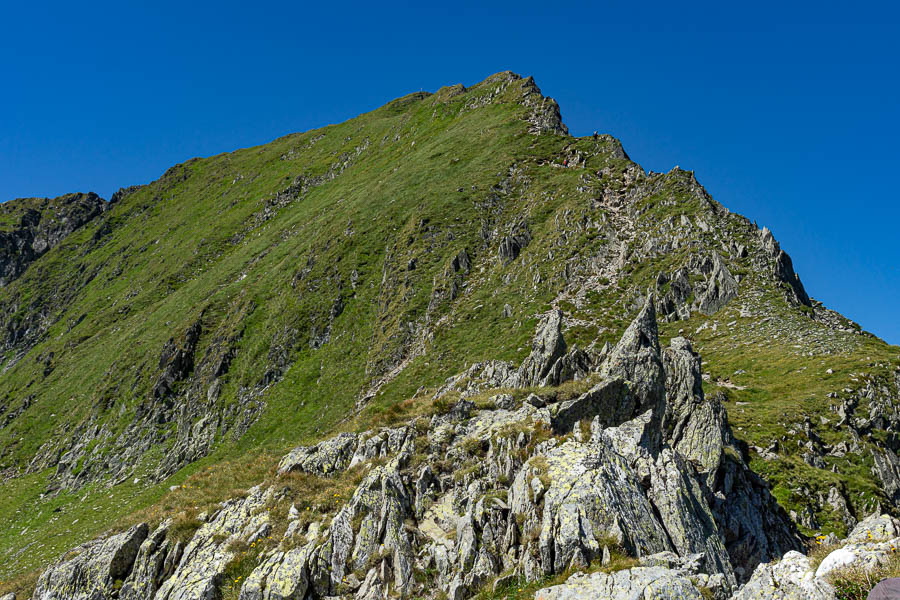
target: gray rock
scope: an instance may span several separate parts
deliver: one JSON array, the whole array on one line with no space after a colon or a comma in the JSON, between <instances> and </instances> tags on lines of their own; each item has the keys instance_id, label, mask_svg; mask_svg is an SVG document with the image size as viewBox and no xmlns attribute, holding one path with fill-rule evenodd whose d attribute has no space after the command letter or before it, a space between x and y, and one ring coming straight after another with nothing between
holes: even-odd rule
<instances>
[{"instance_id":1,"label":"gray rock","mask_svg":"<svg viewBox=\"0 0 900 600\"><path fill-rule=\"evenodd\" d=\"M172 575L161 584L154 600L214 600L218 593L217 586L227 565L234 557L233 551L229 550L229 543L235 540L248 538L269 520L268 512L262 509L271 499L272 491L257 487L251 489L246 498L233 500L223 503L222 508L212 519L198 530L185 548L180 560Z\"/></svg>"},{"instance_id":2,"label":"gray rock","mask_svg":"<svg viewBox=\"0 0 900 600\"><path fill-rule=\"evenodd\" d=\"M887 496L896 503L900 501L900 459L894 451L889 448L873 449L874 467L874 473L882 482L884 491Z\"/></svg>"},{"instance_id":3,"label":"gray rock","mask_svg":"<svg viewBox=\"0 0 900 600\"><path fill-rule=\"evenodd\" d=\"M310 447L303 446L294 449L280 461L278 468L279 473L294 471L327 475L336 473L344 470L349 466L357 448L358 438L356 434L348 433L344 433Z\"/></svg>"},{"instance_id":4,"label":"gray rock","mask_svg":"<svg viewBox=\"0 0 900 600\"><path fill-rule=\"evenodd\" d=\"M601 425L607 427L618 425L632 418L636 408L636 400L624 380L618 378L603 381L577 398L560 403L552 415L551 422L554 430L560 433L566 433L572 430L576 423L584 419L597 417Z\"/></svg>"},{"instance_id":5,"label":"gray rock","mask_svg":"<svg viewBox=\"0 0 900 600\"><path fill-rule=\"evenodd\" d=\"M32 262L57 245L70 234L103 213L107 203L95 193L72 193L52 199L24 198L8 201L7 212L20 211L19 221L12 227L0 233L0 287L4 287L23 273Z\"/></svg>"},{"instance_id":6,"label":"gray rock","mask_svg":"<svg viewBox=\"0 0 900 600\"><path fill-rule=\"evenodd\" d=\"M116 597L115 582L125 580L130 572L142 543L147 536L149 528L146 524L140 524L123 533L89 542L68 553L64 558L48 569L40 576L32 596L33 600L104 600Z\"/></svg>"},{"instance_id":7,"label":"gray rock","mask_svg":"<svg viewBox=\"0 0 900 600\"><path fill-rule=\"evenodd\" d=\"M631 383L631 391L635 399L636 411L640 413L649 410L653 411L654 419L661 420L665 410L665 374L661 360L655 309L652 295L649 295L638 315L625 331L622 337L606 359L601 369L601 375L611 379L620 378ZM660 440L656 439L654 444L658 444Z\"/></svg>"},{"instance_id":8,"label":"gray rock","mask_svg":"<svg viewBox=\"0 0 900 600\"><path fill-rule=\"evenodd\" d=\"M307 560L310 548L303 547L289 550L285 552L275 552L265 558L261 562L251 573L241 587L239 596L239 600L304 600L309 586L309 579L307 565Z\"/></svg>"},{"instance_id":9,"label":"gray rock","mask_svg":"<svg viewBox=\"0 0 900 600\"><path fill-rule=\"evenodd\" d=\"M860 522L856 526L847 537L846 542L863 542L887 540L900 536L900 520L888 515L872 515Z\"/></svg>"},{"instance_id":10,"label":"gray rock","mask_svg":"<svg viewBox=\"0 0 900 600\"><path fill-rule=\"evenodd\" d=\"M541 386L557 362L564 357L567 348L561 331L563 315L558 309L554 309L539 322L532 346L532 351L519 368L518 372L522 387Z\"/></svg>"},{"instance_id":11,"label":"gray rock","mask_svg":"<svg viewBox=\"0 0 900 600\"><path fill-rule=\"evenodd\" d=\"M542 562L547 572L559 572L567 568L574 557L579 554L588 562L599 556L602 549L596 536L610 536L616 538L629 553L637 556L671 549L665 531L657 519L636 474L625 460L617 454L603 437L586 444L569 441L546 454L547 471L544 475L551 484L543 495L543 513L540 540ZM521 503L513 496L510 503L514 507ZM513 495L521 488L513 487Z\"/></svg>"},{"instance_id":12,"label":"gray rock","mask_svg":"<svg viewBox=\"0 0 900 600\"><path fill-rule=\"evenodd\" d=\"M738 284L717 252L713 251L709 260L699 269L708 275L703 290L698 292L695 304L697 308L702 314L711 315L725 306L729 301L737 296L739 289Z\"/></svg>"},{"instance_id":13,"label":"gray rock","mask_svg":"<svg viewBox=\"0 0 900 600\"><path fill-rule=\"evenodd\" d=\"M708 505L699 484L690 477L691 472L678 454L667 448L660 453L651 472L651 485L648 495L658 513L675 551L681 556L699 554L703 556L699 570L709 574L722 573L729 588L737 584L730 560L711 509Z\"/></svg>"},{"instance_id":14,"label":"gray rock","mask_svg":"<svg viewBox=\"0 0 900 600\"><path fill-rule=\"evenodd\" d=\"M147 537L141 544L129 576L125 580L119 593L120 600L140 600L151 597L155 594L162 582L171 575L180 557L183 547L180 543L174 543L166 538L171 524L171 520L166 520L151 533Z\"/></svg>"},{"instance_id":15,"label":"gray rock","mask_svg":"<svg viewBox=\"0 0 900 600\"><path fill-rule=\"evenodd\" d=\"M573 575L563 584L541 589L535 593L535 600L703 600L703 596L688 577L678 572L661 567L637 567L610 574L599 572L588 575L580 574Z\"/></svg>"},{"instance_id":16,"label":"gray rock","mask_svg":"<svg viewBox=\"0 0 900 600\"><path fill-rule=\"evenodd\" d=\"M773 564L759 564L748 582L733 596L732 600L835 600L834 588L824 580L815 578L807 557L795 551L790 551L779 561Z\"/></svg>"}]
</instances>

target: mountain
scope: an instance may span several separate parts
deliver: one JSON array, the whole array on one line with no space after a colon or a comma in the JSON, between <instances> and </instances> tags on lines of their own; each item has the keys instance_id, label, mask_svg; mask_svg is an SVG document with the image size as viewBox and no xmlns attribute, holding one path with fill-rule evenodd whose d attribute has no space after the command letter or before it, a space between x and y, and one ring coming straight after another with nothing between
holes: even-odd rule
<instances>
[{"instance_id":1,"label":"mountain","mask_svg":"<svg viewBox=\"0 0 900 600\"><path fill-rule=\"evenodd\" d=\"M0 258L0 473L1 589L41 598L252 598L447 594L455 600L478 594L497 577L523 577L531 584L601 562L627 567L665 551L693 577L722 598L814 534L852 537L866 517L890 519L900 499L900 352L810 297L772 233L715 202L690 171L645 172L610 135L571 137L556 104L529 79L505 71L474 86L411 94L344 123L281 138L266 145L175 165L154 183L122 189L107 203L93 194L14 200L3 205ZM275 596L275 580L294 582Z\"/></svg>"}]
</instances>

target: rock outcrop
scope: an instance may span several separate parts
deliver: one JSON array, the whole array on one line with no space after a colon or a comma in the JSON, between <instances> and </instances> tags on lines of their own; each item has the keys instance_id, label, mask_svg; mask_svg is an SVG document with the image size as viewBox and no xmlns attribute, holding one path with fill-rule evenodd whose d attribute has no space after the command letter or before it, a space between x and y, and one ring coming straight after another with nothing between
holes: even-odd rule
<instances>
[{"instance_id":1,"label":"rock outcrop","mask_svg":"<svg viewBox=\"0 0 900 600\"><path fill-rule=\"evenodd\" d=\"M70 589L75 597L102 598L114 581L122 581L121 598L153 597L157 600L208 600L220 592L225 571L237 559L240 544L261 544L252 572L227 584L240 586L241 600L344 596L375 600L389 594L411 597L439 588L451 598L465 599L506 571L531 581L603 561L610 544L648 564L612 575L596 574L573 580L570 586L544 589L541 597L562 598L571 592L625 597L638 592L700 597L694 582L701 581L722 597L759 564L799 546L799 537L763 487L753 487L753 476L736 451L721 403L703 398L699 361L687 340L677 337L667 349L660 348L652 297L599 368L600 382L572 400L531 397L520 403L511 396L495 408L479 409L464 399L446 413L434 415L426 432L411 425L360 433L344 433L315 445L296 448L281 461L278 471L332 479L357 465L364 473L352 496L329 521L309 522L292 506L282 538L269 541L273 527L269 513L282 496L276 487L251 489L246 498L228 501L183 544L167 539L170 522L163 523L150 534L147 526L96 543L89 569L73 558L45 573L37 600L56 598L47 590ZM559 313L551 313L538 327L532 352L519 370L507 372L528 382L547 381L548 369L566 357ZM86 579L71 573L100 572Z\"/></svg>"},{"instance_id":2,"label":"rock outcrop","mask_svg":"<svg viewBox=\"0 0 900 600\"><path fill-rule=\"evenodd\" d=\"M14 222L0 230L0 287L6 286L24 272L28 265L59 243L69 235L102 213L108 204L95 193L73 193L51 199L26 198L14 200L1 205L0 213L7 219L14 219Z\"/></svg>"},{"instance_id":3,"label":"rock outcrop","mask_svg":"<svg viewBox=\"0 0 900 600\"><path fill-rule=\"evenodd\" d=\"M90 542L71 551L59 562L44 572L38 580L33 596L34 600L98 600L114 597L116 590L116 585L126 578L131 572L142 543L146 537L149 529L145 523L132 528L126 532Z\"/></svg>"}]
</instances>

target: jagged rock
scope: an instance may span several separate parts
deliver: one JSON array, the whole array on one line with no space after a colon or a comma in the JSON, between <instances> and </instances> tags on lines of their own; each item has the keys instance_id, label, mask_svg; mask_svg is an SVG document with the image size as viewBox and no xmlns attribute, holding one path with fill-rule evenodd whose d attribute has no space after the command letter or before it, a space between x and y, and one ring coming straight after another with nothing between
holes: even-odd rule
<instances>
[{"instance_id":1,"label":"jagged rock","mask_svg":"<svg viewBox=\"0 0 900 600\"><path fill-rule=\"evenodd\" d=\"M900 536L900 520L889 515L872 515L861 521L855 527L848 536L845 541L850 543L857 542L863 542L885 540Z\"/></svg>"},{"instance_id":2,"label":"jagged rock","mask_svg":"<svg viewBox=\"0 0 900 600\"><path fill-rule=\"evenodd\" d=\"M310 547L303 547L289 550L285 552L277 551L266 557L251 573L241 587L238 600L302 600L306 595L309 585L307 561Z\"/></svg>"},{"instance_id":3,"label":"jagged rock","mask_svg":"<svg viewBox=\"0 0 900 600\"><path fill-rule=\"evenodd\" d=\"M874 466L873 471L883 484L883 489L886 495L895 503L900 502L900 458L891 448L881 448L873 450Z\"/></svg>"},{"instance_id":4,"label":"jagged rock","mask_svg":"<svg viewBox=\"0 0 900 600\"><path fill-rule=\"evenodd\" d=\"M836 487L830 487L828 495L827 502L839 516L841 520L849 530L857 525L857 520L853 516L846 500L840 490Z\"/></svg>"},{"instance_id":5,"label":"jagged rock","mask_svg":"<svg viewBox=\"0 0 900 600\"><path fill-rule=\"evenodd\" d=\"M79 547L69 553L60 561L45 571L38 580L32 598L36 600L104 600L116 597L115 583L125 579L130 572L141 545L148 533L149 527L145 524L140 524L123 533L90 542Z\"/></svg>"},{"instance_id":6,"label":"jagged rock","mask_svg":"<svg viewBox=\"0 0 900 600\"><path fill-rule=\"evenodd\" d=\"M670 278L664 273L659 273L656 282L656 293L659 298L657 305L657 311L666 321L673 321L690 318L691 310L687 302L693 294L693 288L690 282L689 271L685 266L675 271Z\"/></svg>"},{"instance_id":7,"label":"jagged rock","mask_svg":"<svg viewBox=\"0 0 900 600\"><path fill-rule=\"evenodd\" d=\"M655 308L652 295L649 295L639 313L626 330L620 340L607 357L601 369L601 375L610 378L621 378L631 383L631 391L635 398L638 412L652 410L655 417L661 420L665 410L665 374L660 354Z\"/></svg>"},{"instance_id":8,"label":"jagged rock","mask_svg":"<svg viewBox=\"0 0 900 600\"><path fill-rule=\"evenodd\" d=\"M703 595L684 574L661 567L637 567L610 574L599 572L588 575L578 574L572 576L563 584L541 589L535 593L535 600L584 600L588 599L609 600L703 600Z\"/></svg>"},{"instance_id":9,"label":"jagged rock","mask_svg":"<svg viewBox=\"0 0 900 600\"><path fill-rule=\"evenodd\" d=\"M563 314L558 310L553 310L539 322L532 346L532 350L530 354L523 362L518 370L521 387L538 386L542 384L556 364L566 354L566 345L561 332Z\"/></svg>"},{"instance_id":10,"label":"jagged rock","mask_svg":"<svg viewBox=\"0 0 900 600\"><path fill-rule=\"evenodd\" d=\"M415 437L415 432L412 427L387 428L365 435L359 435L352 433L343 433L312 446L300 446L294 449L278 463L278 473L287 473L291 471L299 471L324 475L332 475L370 459L388 456L396 453ZM466 408L457 404L450 413L450 417ZM470 402L460 401L462 405L475 406Z\"/></svg>"},{"instance_id":11,"label":"jagged rock","mask_svg":"<svg viewBox=\"0 0 900 600\"><path fill-rule=\"evenodd\" d=\"M700 571L707 573L722 573L730 589L736 582L728 554L721 537L713 514L705 499L700 485L690 477L690 471L677 453L665 447L656 460L651 472L651 485L648 495L659 516L672 544L679 555L702 554L703 558Z\"/></svg>"},{"instance_id":12,"label":"jagged rock","mask_svg":"<svg viewBox=\"0 0 900 600\"><path fill-rule=\"evenodd\" d=\"M187 545L173 574L161 584L154 600L211 600L217 596L217 586L227 565L234 557L234 552L228 548L231 541L248 538L269 520L267 511L261 510L271 499L273 490L257 487L250 489L246 498L226 501L214 518L200 528Z\"/></svg>"},{"instance_id":13,"label":"jagged rock","mask_svg":"<svg viewBox=\"0 0 900 600\"><path fill-rule=\"evenodd\" d=\"M16 594L11 592L3 595L4 596L0 596L0 600L16 600Z\"/></svg>"},{"instance_id":14,"label":"jagged rock","mask_svg":"<svg viewBox=\"0 0 900 600\"><path fill-rule=\"evenodd\" d=\"M698 291L695 303L697 308L702 314L711 315L717 312L738 295L739 287L724 261L717 252L713 251L709 259L696 267L699 271L704 273L707 277L703 291Z\"/></svg>"},{"instance_id":15,"label":"jagged rock","mask_svg":"<svg viewBox=\"0 0 900 600\"><path fill-rule=\"evenodd\" d=\"M358 442L358 435L350 433L343 433L310 447L303 446L294 449L280 461L278 468L279 473L294 471L322 474L333 474L345 470L350 464L355 454Z\"/></svg>"},{"instance_id":16,"label":"jagged rock","mask_svg":"<svg viewBox=\"0 0 900 600\"><path fill-rule=\"evenodd\" d=\"M562 135L568 135L568 130L563 122L557 102L551 98L543 96L543 95L531 76L522 81L522 104L532 108L532 112L525 120L531 124L529 131L532 133L551 132Z\"/></svg>"},{"instance_id":17,"label":"jagged rock","mask_svg":"<svg viewBox=\"0 0 900 600\"><path fill-rule=\"evenodd\" d=\"M555 432L567 432L572 430L576 423L586 418L597 418L602 426L607 427L618 425L632 418L636 407L636 402L627 384L621 379L612 379L601 382L577 398L560 403L553 414L551 422Z\"/></svg>"},{"instance_id":18,"label":"jagged rock","mask_svg":"<svg viewBox=\"0 0 900 600\"><path fill-rule=\"evenodd\" d=\"M404 426L403 427L382 429L370 437L360 436L359 443L349 464L352 467L366 460L393 455L400 451L404 446L415 438L415 432L412 427Z\"/></svg>"},{"instance_id":19,"label":"jagged rock","mask_svg":"<svg viewBox=\"0 0 900 600\"><path fill-rule=\"evenodd\" d=\"M32 262L57 245L70 234L103 213L107 202L94 193L72 193L51 199L23 198L4 203L1 213L11 213L18 216L17 225L4 231L0 231L0 287L4 287L21 275Z\"/></svg>"},{"instance_id":20,"label":"jagged rock","mask_svg":"<svg viewBox=\"0 0 900 600\"><path fill-rule=\"evenodd\" d=\"M157 377L151 395L156 400L164 399L172 394L174 384L186 378L194 368L194 354L202 329L201 321L199 319L186 330L179 340L171 337L161 351L159 362L159 368L161 372Z\"/></svg>"},{"instance_id":21,"label":"jagged rock","mask_svg":"<svg viewBox=\"0 0 900 600\"><path fill-rule=\"evenodd\" d=\"M412 576L414 556L411 536L404 524L405 520L414 516L413 499L400 472L405 457L401 455L374 469L366 476L349 501L332 520L327 540L309 554L310 579L317 595L330 595L340 588L346 575L355 570L366 570L379 560L389 566L393 576L382 581L392 580L392 588L405 593L413 583ZM354 522L358 522L358 531L354 530Z\"/></svg>"},{"instance_id":22,"label":"jagged rock","mask_svg":"<svg viewBox=\"0 0 900 600\"><path fill-rule=\"evenodd\" d=\"M713 472L720 464L725 443L725 415L720 400L708 401L704 398L700 373L700 359L694 353L689 341L682 337L672 338L670 347L665 349L663 354L666 376L666 411L663 420L663 428L667 440L682 456L693 463L699 472L706 474Z\"/></svg>"},{"instance_id":23,"label":"jagged rock","mask_svg":"<svg viewBox=\"0 0 900 600\"><path fill-rule=\"evenodd\" d=\"M570 441L546 454L547 474L550 484L543 496L543 513L540 540L542 563L547 572L558 572L567 568L577 552L589 563L602 551L595 535L609 535L618 539L627 551L637 556L671 549L665 531L657 520L636 474L624 459L602 437L587 445ZM512 497L512 506L527 503ZM524 486L513 486L513 494Z\"/></svg>"},{"instance_id":24,"label":"jagged rock","mask_svg":"<svg viewBox=\"0 0 900 600\"><path fill-rule=\"evenodd\" d=\"M180 543L174 543L166 538L171 524L171 520L166 520L151 533L147 537L140 546L132 568L119 593L119 600L140 600L151 597L155 594L162 582L170 576L179 560L184 546Z\"/></svg>"},{"instance_id":25,"label":"jagged rock","mask_svg":"<svg viewBox=\"0 0 900 600\"><path fill-rule=\"evenodd\" d=\"M793 295L793 299L798 303L807 306L812 306L811 302L802 284L798 275L794 272L791 259L787 253L782 250L776 256L774 272L776 277L788 284Z\"/></svg>"},{"instance_id":26,"label":"jagged rock","mask_svg":"<svg viewBox=\"0 0 900 600\"><path fill-rule=\"evenodd\" d=\"M518 257L521 252L531 241L531 235L526 225L518 228L502 239L498 248L498 253L504 264L509 264Z\"/></svg>"},{"instance_id":27,"label":"jagged rock","mask_svg":"<svg viewBox=\"0 0 900 600\"><path fill-rule=\"evenodd\" d=\"M790 300L811 308L812 304L800 280L799 276L795 274L791 260L787 253L782 250L770 231L765 226L759 233L761 245L773 260L772 273L774 277L788 285L790 290Z\"/></svg>"},{"instance_id":28,"label":"jagged rock","mask_svg":"<svg viewBox=\"0 0 900 600\"><path fill-rule=\"evenodd\" d=\"M796 551L790 551L779 561L773 564L760 564L746 584L734 595L732 600L817 600L835 600L834 588L824 580L815 578L808 558Z\"/></svg>"}]
</instances>

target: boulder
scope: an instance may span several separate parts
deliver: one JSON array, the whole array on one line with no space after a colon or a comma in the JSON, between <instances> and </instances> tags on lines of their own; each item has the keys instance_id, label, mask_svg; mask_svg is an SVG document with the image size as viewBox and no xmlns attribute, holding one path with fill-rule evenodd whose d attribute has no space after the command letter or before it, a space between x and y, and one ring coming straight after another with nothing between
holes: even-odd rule
<instances>
[{"instance_id":1,"label":"boulder","mask_svg":"<svg viewBox=\"0 0 900 600\"><path fill-rule=\"evenodd\" d=\"M38 580L32 598L36 600L105 600L117 597L116 583L125 579L129 574L142 543L147 536L149 528L146 524L139 524L125 532L89 542L68 553L57 563L45 571Z\"/></svg>"},{"instance_id":2,"label":"boulder","mask_svg":"<svg viewBox=\"0 0 900 600\"><path fill-rule=\"evenodd\" d=\"M889 515L879 514L870 516L858 523L848 536L845 542L866 542L887 540L900 536L900 520Z\"/></svg>"},{"instance_id":3,"label":"boulder","mask_svg":"<svg viewBox=\"0 0 900 600\"><path fill-rule=\"evenodd\" d=\"M350 433L343 433L313 446L302 446L294 449L280 461L278 468L279 473L285 473L293 471L327 475L345 470L350 464L357 447L358 435Z\"/></svg>"},{"instance_id":4,"label":"boulder","mask_svg":"<svg viewBox=\"0 0 900 600\"><path fill-rule=\"evenodd\" d=\"M796 551L789 551L779 562L760 564L755 570L749 581L733 596L732 600L836 600L834 589L828 582L815 577L808 558Z\"/></svg>"}]
</instances>

